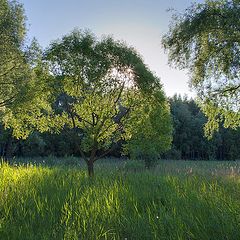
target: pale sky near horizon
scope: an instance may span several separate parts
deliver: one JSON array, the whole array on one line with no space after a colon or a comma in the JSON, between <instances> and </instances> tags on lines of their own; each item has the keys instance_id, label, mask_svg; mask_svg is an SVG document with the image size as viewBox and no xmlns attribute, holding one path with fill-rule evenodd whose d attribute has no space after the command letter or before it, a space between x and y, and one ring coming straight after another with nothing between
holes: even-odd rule
<instances>
[{"instance_id":1,"label":"pale sky near horizon","mask_svg":"<svg viewBox=\"0 0 240 240\"><path fill-rule=\"evenodd\" d=\"M157 74L164 86L167 96L172 96L176 93L184 95L194 96L194 92L190 92L188 85L188 77L186 72L169 67L167 57L161 46L161 36L167 32L172 13L166 10L172 8L182 13L194 1L188 0L95 0L43 0L39 1L35 0L18 0L23 4L27 18L28 38L36 37L42 47L47 47L51 41L55 40L70 32L75 28L84 29L89 29L98 36L109 34L113 35L115 39L123 40L129 45L133 46L143 57L144 61L149 67L153 71ZM195 2L202 2L205 0L198 0Z\"/></svg>"}]
</instances>

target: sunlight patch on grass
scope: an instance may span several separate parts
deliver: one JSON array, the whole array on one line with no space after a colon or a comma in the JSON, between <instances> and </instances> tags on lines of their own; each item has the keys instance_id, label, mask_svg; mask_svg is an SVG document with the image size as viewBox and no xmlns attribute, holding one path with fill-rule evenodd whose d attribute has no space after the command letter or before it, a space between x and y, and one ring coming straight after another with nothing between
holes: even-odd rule
<instances>
[{"instance_id":1,"label":"sunlight patch on grass","mask_svg":"<svg viewBox=\"0 0 240 240\"><path fill-rule=\"evenodd\" d=\"M229 177L223 178L199 173L205 169L199 169L198 175L194 173L194 166L189 162L189 166L169 162L169 167L164 161L157 171L141 170L137 172L132 163L128 168L112 166L111 172L109 164L107 170L104 165L99 165L94 179L89 179L85 171L77 167L70 167L58 166L53 167L28 165L24 166L10 166L6 164L1 164L0 169L0 239L126 239L223 239L240 239L239 226L240 208L239 204L240 190L239 177ZM178 169L184 169L181 173L173 172L173 164ZM193 173L189 174L185 170L189 168L193 168ZM167 169L172 169L168 175Z\"/></svg>"}]
</instances>

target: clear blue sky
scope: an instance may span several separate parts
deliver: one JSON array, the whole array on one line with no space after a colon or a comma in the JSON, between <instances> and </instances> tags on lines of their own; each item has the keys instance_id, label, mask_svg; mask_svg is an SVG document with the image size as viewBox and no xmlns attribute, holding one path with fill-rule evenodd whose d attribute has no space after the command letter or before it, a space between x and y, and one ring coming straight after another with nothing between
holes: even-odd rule
<instances>
[{"instance_id":1,"label":"clear blue sky","mask_svg":"<svg viewBox=\"0 0 240 240\"><path fill-rule=\"evenodd\" d=\"M161 46L161 36L167 32L172 13L165 10L172 8L181 12L192 4L192 0L19 0L24 6L28 20L27 21L27 26L29 30L28 34L29 38L36 37L43 48L46 47L50 42L59 38L68 33L75 28L85 29L89 29L99 36L106 34L111 34L117 39L126 41L130 45L134 46L143 57L147 65L160 77L167 95L171 96L175 93L186 94L193 96L194 94L189 91L188 83L188 78L186 72L181 71L170 68L167 64L167 55L165 55ZM203 2L203 0L197 0L197 2Z\"/></svg>"}]
</instances>

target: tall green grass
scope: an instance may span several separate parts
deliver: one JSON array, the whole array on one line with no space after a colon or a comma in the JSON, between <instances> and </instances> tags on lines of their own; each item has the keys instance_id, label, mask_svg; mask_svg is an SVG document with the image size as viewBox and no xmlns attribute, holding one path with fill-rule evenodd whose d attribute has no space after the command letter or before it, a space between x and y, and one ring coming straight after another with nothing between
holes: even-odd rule
<instances>
[{"instance_id":1,"label":"tall green grass","mask_svg":"<svg viewBox=\"0 0 240 240\"><path fill-rule=\"evenodd\" d=\"M204 164L200 170L192 163L168 162L161 162L155 171L144 170L141 165L125 162L120 165L98 164L95 179L88 179L86 171L79 167L52 166L54 167L29 165L21 166L10 166L6 164L1 164L0 169L0 239L21 239L25 240L42 239L138 239L194 239L213 240L240 239L240 178L236 175L226 174L217 176L210 173L204 175Z\"/></svg>"}]
</instances>

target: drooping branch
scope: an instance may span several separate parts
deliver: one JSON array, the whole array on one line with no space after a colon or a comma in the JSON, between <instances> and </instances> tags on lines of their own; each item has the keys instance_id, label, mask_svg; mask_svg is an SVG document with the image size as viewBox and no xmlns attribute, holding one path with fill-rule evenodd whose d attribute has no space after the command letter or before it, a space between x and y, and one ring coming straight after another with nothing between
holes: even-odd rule
<instances>
[{"instance_id":1,"label":"drooping branch","mask_svg":"<svg viewBox=\"0 0 240 240\"><path fill-rule=\"evenodd\" d=\"M0 103L0 107L11 105L16 97L17 97L18 94L15 94L15 95L1 102Z\"/></svg>"},{"instance_id":2,"label":"drooping branch","mask_svg":"<svg viewBox=\"0 0 240 240\"><path fill-rule=\"evenodd\" d=\"M0 77L3 77L7 75L7 73L8 75L10 71L11 72L15 67L16 69L16 65L13 66L4 72L0 74Z\"/></svg>"},{"instance_id":3,"label":"drooping branch","mask_svg":"<svg viewBox=\"0 0 240 240\"><path fill-rule=\"evenodd\" d=\"M211 95L211 97L214 97L220 94L221 95L223 95L225 93L233 93L237 92L238 89L240 89L240 85L236 85L238 86L232 86L225 89L219 89L214 91Z\"/></svg>"}]
</instances>

